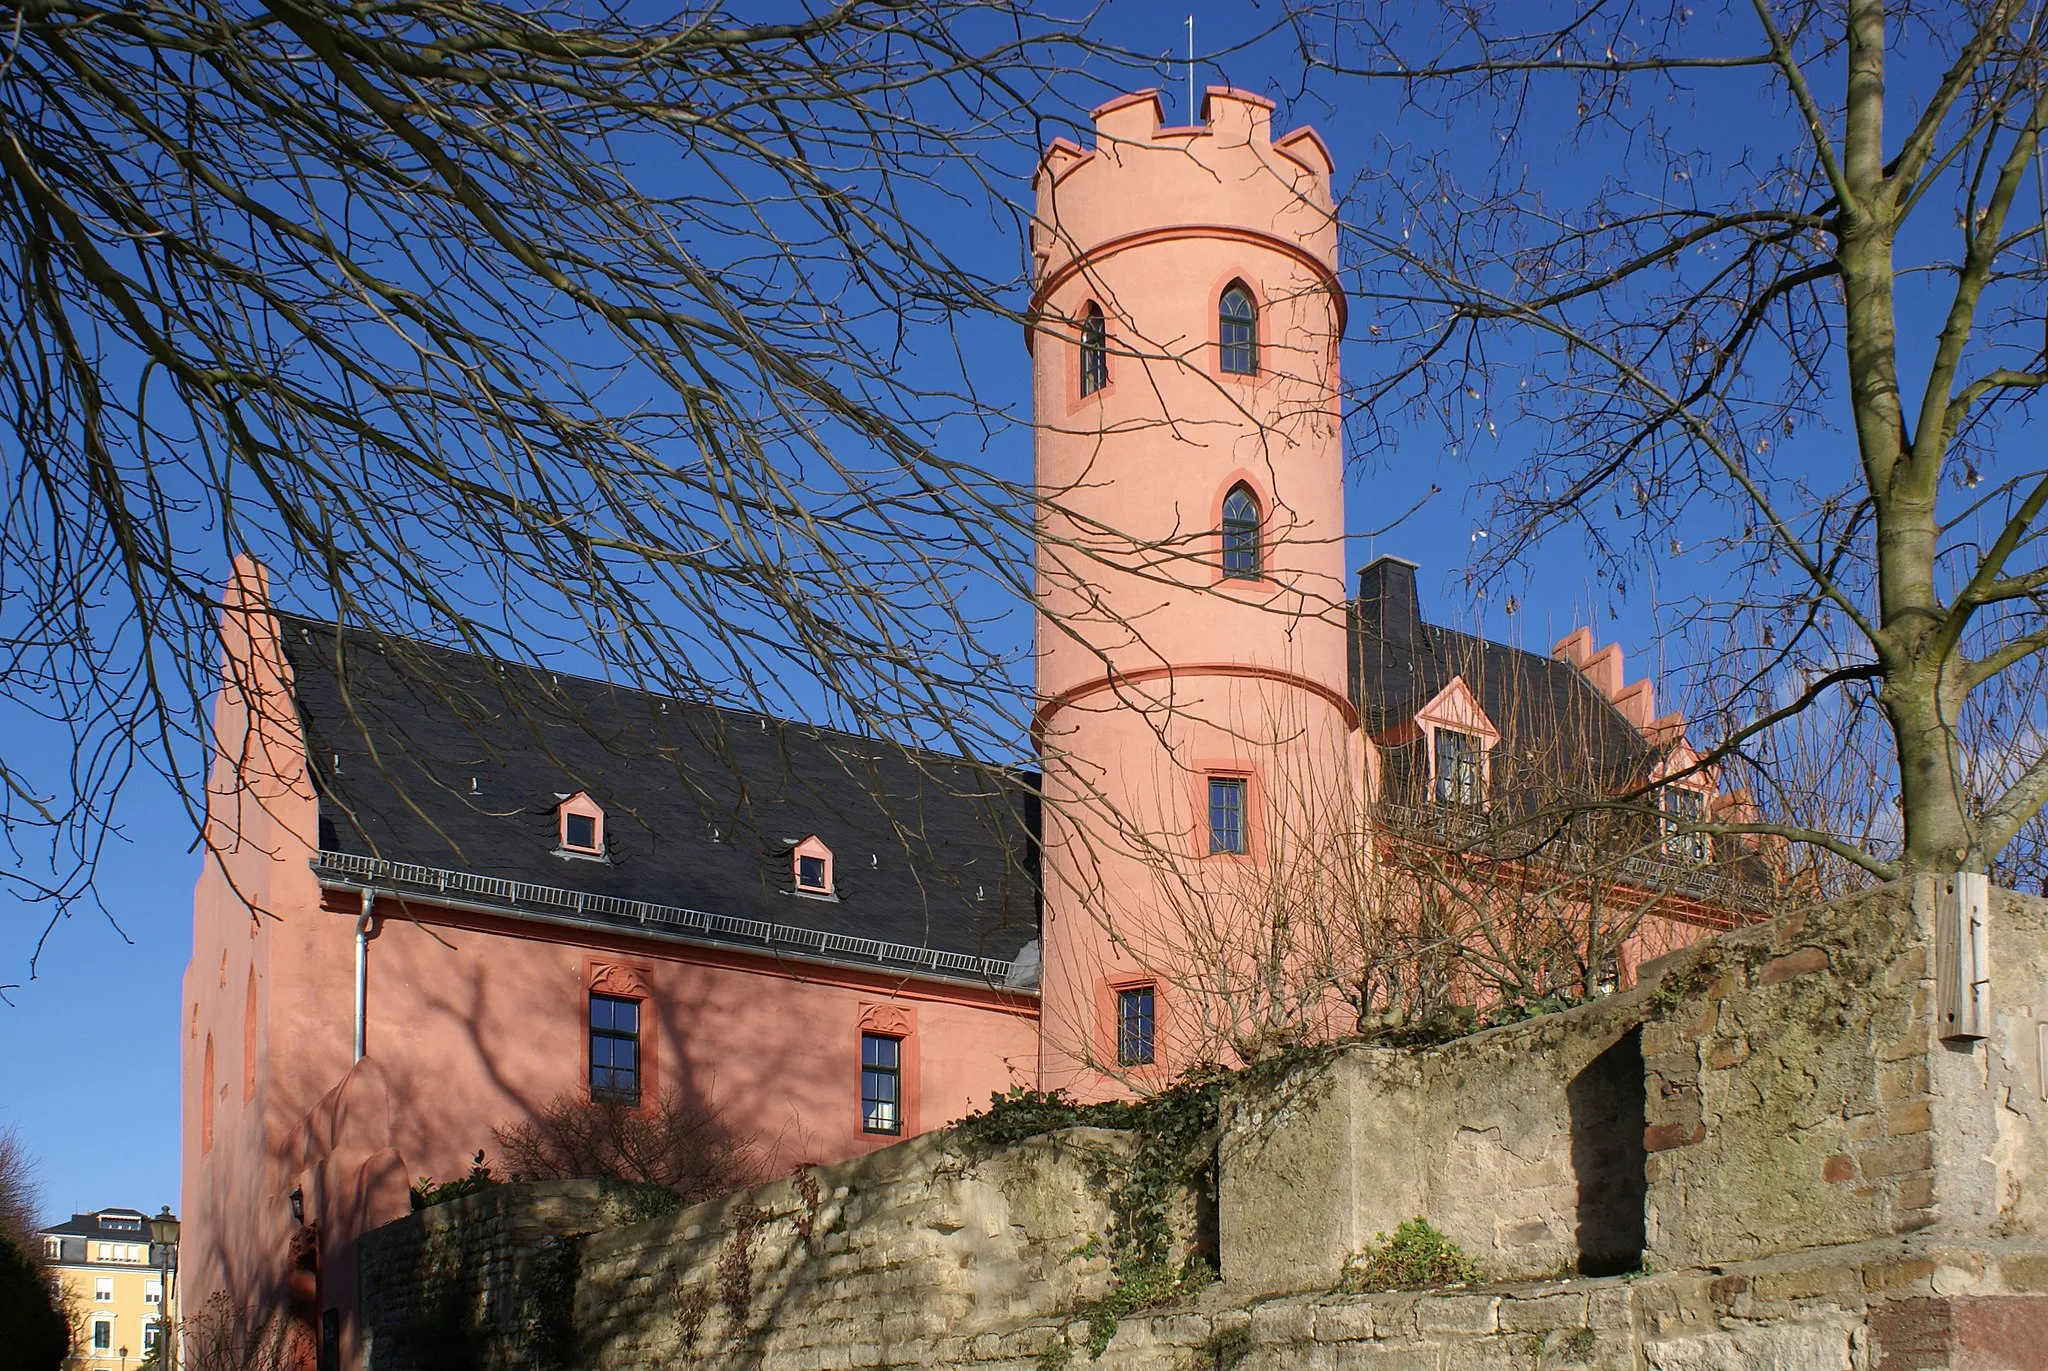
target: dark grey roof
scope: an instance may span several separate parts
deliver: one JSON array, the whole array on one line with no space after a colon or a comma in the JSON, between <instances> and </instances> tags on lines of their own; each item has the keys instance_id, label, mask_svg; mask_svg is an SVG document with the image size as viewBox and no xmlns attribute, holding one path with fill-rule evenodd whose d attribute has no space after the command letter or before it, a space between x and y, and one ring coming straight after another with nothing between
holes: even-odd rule
<instances>
[{"instance_id":1,"label":"dark grey roof","mask_svg":"<svg viewBox=\"0 0 2048 1371\"><path fill-rule=\"evenodd\" d=\"M150 1242L149 1221L154 1216L139 1210L111 1208L89 1213L74 1213L68 1221L43 1227L39 1232L51 1236L76 1236L97 1240L131 1242Z\"/></svg>"},{"instance_id":2,"label":"dark grey roof","mask_svg":"<svg viewBox=\"0 0 2048 1371\"><path fill-rule=\"evenodd\" d=\"M297 702L318 788L321 850L694 911L828 935L1007 961L1038 935L1036 778L1029 773L571 676L512 666L477 655L281 615ZM558 856L556 804L586 790L606 812L607 861ZM790 846L815 833L834 854L837 902L792 893ZM593 918L633 926L633 919L600 913Z\"/></svg>"},{"instance_id":3,"label":"dark grey roof","mask_svg":"<svg viewBox=\"0 0 2048 1371\"><path fill-rule=\"evenodd\" d=\"M1360 571L1360 593L1351 612L1351 694L1369 733L1377 735L1406 722L1456 678L1462 678L1503 736L1504 757L1527 785L1602 783L1607 789L1632 784L1645 776L1658 751L1578 669L1568 662L1422 621L1412 564L1398 558L1380 558Z\"/></svg>"}]
</instances>

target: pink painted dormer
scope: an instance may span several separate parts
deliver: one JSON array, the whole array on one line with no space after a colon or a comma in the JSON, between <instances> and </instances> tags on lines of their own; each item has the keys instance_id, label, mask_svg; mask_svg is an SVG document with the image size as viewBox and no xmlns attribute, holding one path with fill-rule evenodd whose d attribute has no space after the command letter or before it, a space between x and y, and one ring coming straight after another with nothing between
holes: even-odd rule
<instances>
[{"instance_id":1,"label":"pink painted dormer","mask_svg":"<svg viewBox=\"0 0 2048 1371\"><path fill-rule=\"evenodd\" d=\"M585 792L560 797L556 806L558 856L601 859L605 852L605 818L603 809Z\"/></svg>"},{"instance_id":2,"label":"pink painted dormer","mask_svg":"<svg viewBox=\"0 0 2048 1371\"><path fill-rule=\"evenodd\" d=\"M837 900L834 859L831 849L814 833L795 844L791 852L791 868L792 890L797 895L816 899Z\"/></svg>"}]
</instances>

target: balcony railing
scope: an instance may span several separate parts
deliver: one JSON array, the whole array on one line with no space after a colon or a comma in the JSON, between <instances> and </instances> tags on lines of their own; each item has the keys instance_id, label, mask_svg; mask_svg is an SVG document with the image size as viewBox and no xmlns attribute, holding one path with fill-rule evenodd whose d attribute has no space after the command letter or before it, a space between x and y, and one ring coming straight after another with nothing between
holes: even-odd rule
<instances>
[{"instance_id":1,"label":"balcony railing","mask_svg":"<svg viewBox=\"0 0 2048 1371\"><path fill-rule=\"evenodd\" d=\"M1382 800L1373 806L1373 815L1391 835L1429 843L1462 855L1540 864L1563 875L1696 901L1707 905L1754 915L1774 908L1780 900L1775 886L1745 875L1730 863L1701 864L1662 854L1639 851L1614 852L1567 831L1550 833L1504 820L1486 810L1454 805L1412 805Z\"/></svg>"},{"instance_id":2,"label":"balcony railing","mask_svg":"<svg viewBox=\"0 0 2048 1371\"><path fill-rule=\"evenodd\" d=\"M836 962L878 963L920 969L1000 986L1007 985L1014 966L1010 961L907 945L506 879L322 849L314 863L317 872L399 895L412 894L427 902L450 896L515 913L528 911L612 926L627 923L648 931L699 937L725 945L737 944L813 955Z\"/></svg>"}]
</instances>

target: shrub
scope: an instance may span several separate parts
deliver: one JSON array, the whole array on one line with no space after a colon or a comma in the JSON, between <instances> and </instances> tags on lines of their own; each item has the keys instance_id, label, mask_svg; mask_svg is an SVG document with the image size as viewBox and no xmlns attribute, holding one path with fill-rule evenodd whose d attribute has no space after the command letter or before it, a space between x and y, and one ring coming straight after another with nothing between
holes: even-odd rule
<instances>
[{"instance_id":1,"label":"shrub","mask_svg":"<svg viewBox=\"0 0 2048 1371\"><path fill-rule=\"evenodd\" d=\"M1477 1265L1466 1256L1460 1246L1424 1219L1416 1218L1400 1223L1392 1237L1380 1232L1377 1242L1346 1260L1339 1288L1349 1293L1430 1287L1475 1282L1483 1278Z\"/></svg>"},{"instance_id":2,"label":"shrub","mask_svg":"<svg viewBox=\"0 0 2048 1371\"><path fill-rule=\"evenodd\" d=\"M475 1155L468 1176L454 1181L437 1183L429 1176L422 1176L408 1187L411 1207L415 1211L463 1197L502 1183L502 1178L493 1174L486 1163L484 1151L480 1149Z\"/></svg>"},{"instance_id":3,"label":"shrub","mask_svg":"<svg viewBox=\"0 0 2048 1371\"><path fill-rule=\"evenodd\" d=\"M760 1183L765 1177L754 1140L731 1133L719 1112L669 1091L649 1108L594 1102L573 1091L553 1099L530 1118L493 1129L509 1178L518 1181L594 1178L636 1188L635 1204L653 1211L645 1187L658 1187L674 1194L679 1204L696 1204Z\"/></svg>"},{"instance_id":4,"label":"shrub","mask_svg":"<svg viewBox=\"0 0 2048 1371\"><path fill-rule=\"evenodd\" d=\"M278 1317L252 1318L249 1312L234 1304L223 1291L211 1295L201 1310L180 1320L179 1351L183 1371L290 1371L296 1360L291 1356L286 1322Z\"/></svg>"}]
</instances>

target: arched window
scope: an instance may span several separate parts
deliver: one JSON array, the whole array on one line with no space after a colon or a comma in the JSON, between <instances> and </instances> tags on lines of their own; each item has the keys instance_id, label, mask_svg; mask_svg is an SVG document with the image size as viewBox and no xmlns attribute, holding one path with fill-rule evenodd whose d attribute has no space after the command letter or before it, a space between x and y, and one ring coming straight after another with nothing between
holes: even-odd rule
<instances>
[{"instance_id":1,"label":"arched window","mask_svg":"<svg viewBox=\"0 0 2048 1371\"><path fill-rule=\"evenodd\" d=\"M1241 282L1233 282L1223 293L1219 306L1219 333L1221 368L1224 372L1243 375L1256 375L1258 367L1258 348L1256 307L1250 290Z\"/></svg>"},{"instance_id":2,"label":"arched window","mask_svg":"<svg viewBox=\"0 0 2048 1371\"><path fill-rule=\"evenodd\" d=\"M1091 395L1107 385L1106 323L1103 313L1099 306L1091 302L1083 315L1080 333L1080 391L1083 396Z\"/></svg>"},{"instance_id":3,"label":"arched window","mask_svg":"<svg viewBox=\"0 0 2048 1371\"><path fill-rule=\"evenodd\" d=\"M1257 499L1245 485L1237 485L1227 494L1222 507L1222 568L1226 578L1256 579L1261 575L1260 512Z\"/></svg>"}]
</instances>

